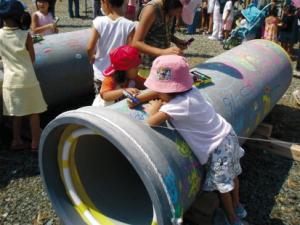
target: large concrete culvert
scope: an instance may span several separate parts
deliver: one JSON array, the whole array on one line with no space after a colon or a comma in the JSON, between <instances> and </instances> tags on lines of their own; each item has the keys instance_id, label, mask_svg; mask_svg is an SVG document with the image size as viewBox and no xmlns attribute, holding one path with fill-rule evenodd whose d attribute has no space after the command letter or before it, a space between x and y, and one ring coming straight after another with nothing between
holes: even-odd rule
<instances>
[{"instance_id":1,"label":"large concrete culvert","mask_svg":"<svg viewBox=\"0 0 300 225\"><path fill-rule=\"evenodd\" d=\"M62 222L67 225L86 224L118 225L123 224L145 225L154 224L165 225L180 224L183 213L192 202L201 185L202 172L201 167L187 145L173 129L159 128L152 129L142 122L147 119L147 115L139 109L129 110L124 100L106 108L86 107L64 113L50 122L43 132L40 145L39 159L42 177L51 201ZM192 69L212 77L213 85L198 89L213 106L217 112L227 119L239 136L249 137L255 128L271 110L285 92L291 82L292 68L290 59L280 46L274 43L263 40L253 40L209 60Z\"/></svg>"},{"instance_id":2,"label":"large concrete culvert","mask_svg":"<svg viewBox=\"0 0 300 225\"><path fill-rule=\"evenodd\" d=\"M174 223L181 218L183 211L193 200L200 187L200 165L182 142L182 152L177 151L176 144L162 134L155 132L145 124L132 120L126 116L107 108L87 107L62 114L49 124L43 133L43 149L40 158L43 176L51 199L55 202L54 206L65 224L117 224L156 224L169 224L172 217ZM55 166L49 162L56 162Z\"/></svg>"}]
</instances>

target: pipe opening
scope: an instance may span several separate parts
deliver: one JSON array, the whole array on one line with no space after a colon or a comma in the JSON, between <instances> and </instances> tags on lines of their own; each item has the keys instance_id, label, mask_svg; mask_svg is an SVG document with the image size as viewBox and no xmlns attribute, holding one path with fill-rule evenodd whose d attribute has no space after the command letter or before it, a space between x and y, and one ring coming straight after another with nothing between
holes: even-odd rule
<instances>
[{"instance_id":1,"label":"pipe opening","mask_svg":"<svg viewBox=\"0 0 300 225\"><path fill-rule=\"evenodd\" d=\"M78 174L79 182L73 182L76 190L80 192L80 188L75 186L82 185L84 193L77 193L83 202L97 212L105 216L115 224L137 224L135 225L152 224L153 212L152 202L146 189L141 179L133 167L126 158L110 141L99 135L83 135L77 138L74 154L74 164ZM75 168L70 168L71 171Z\"/></svg>"}]
</instances>

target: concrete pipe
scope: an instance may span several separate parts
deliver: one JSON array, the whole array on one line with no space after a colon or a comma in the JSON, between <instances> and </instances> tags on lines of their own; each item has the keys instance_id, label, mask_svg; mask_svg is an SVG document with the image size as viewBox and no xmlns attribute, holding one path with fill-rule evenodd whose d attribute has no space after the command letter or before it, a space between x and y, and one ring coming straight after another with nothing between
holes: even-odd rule
<instances>
[{"instance_id":1,"label":"concrete pipe","mask_svg":"<svg viewBox=\"0 0 300 225\"><path fill-rule=\"evenodd\" d=\"M202 169L191 151L175 130L167 124L162 127L153 129L141 122L148 117L140 108L132 110L128 109L125 100L106 108L86 107L73 111L65 112L48 124L44 130L41 138L39 159L42 178L50 198L57 213L65 224L134 224L138 225L155 224L163 225L180 224L182 215L192 202L201 185ZM204 96L233 126L239 136L249 136L285 92L291 82L292 68L290 59L281 47L271 42L262 40L255 40L246 43L207 61L192 69L212 77L213 85L198 88Z\"/></svg>"},{"instance_id":2,"label":"concrete pipe","mask_svg":"<svg viewBox=\"0 0 300 225\"><path fill-rule=\"evenodd\" d=\"M90 65L86 51L86 48L89 37L90 30L81 30L79 31L70 32L46 36L44 41L34 44L36 56L35 64L34 66L36 74L41 86L44 97L48 105L54 105L65 102L71 99L93 92L93 74L92 65Z\"/></svg>"}]
</instances>

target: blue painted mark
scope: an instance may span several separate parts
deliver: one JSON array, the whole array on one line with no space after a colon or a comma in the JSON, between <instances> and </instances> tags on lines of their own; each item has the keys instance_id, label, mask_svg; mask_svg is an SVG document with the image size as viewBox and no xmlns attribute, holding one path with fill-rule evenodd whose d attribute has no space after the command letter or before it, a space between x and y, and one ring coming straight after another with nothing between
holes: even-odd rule
<instances>
[{"instance_id":1,"label":"blue painted mark","mask_svg":"<svg viewBox=\"0 0 300 225\"><path fill-rule=\"evenodd\" d=\"M174 205L177 204L179 197L179 191L177 187L176 180L175 176L173 172L169 167L168 170L167 174L164 178L164 182L167 187L168 191L170 195L171 200Z\"/></svg>"}]
</instances>

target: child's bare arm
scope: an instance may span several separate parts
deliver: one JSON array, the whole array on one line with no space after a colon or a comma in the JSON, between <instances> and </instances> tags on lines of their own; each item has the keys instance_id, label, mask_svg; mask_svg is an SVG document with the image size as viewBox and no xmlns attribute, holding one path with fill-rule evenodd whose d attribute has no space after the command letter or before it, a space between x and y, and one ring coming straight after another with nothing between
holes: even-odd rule
<instances>
[{"instance_id":1,"label":"child's bare arm","mask_svg":"<svg viewBox=\"0 0 300 225\"><path fill-rule=\"evenodd\" d=\"M32 20L31 29L34 34L39 34L49 29L52 29L54 32L57 28L55 23L50 23L43 26L38 26L38 16L35 14L32 15Z\"/></svg>"},{"instance_id":2,"label":"child's bare arm","mask_svg":"<svg viewBox=\"0 0 300 225\"><path fill-rule=\"evenodd\" d=\"M35 61L35 53L33 45L33 42L30 34L28 34L26 42L26 49L28 50L32 63L36 62Z\"/></svg>"},{"instance_id":3,"label":"child's bare arm","mask_svg":"<svg viewBox=\"0 0 300 225\"><path fill-rule=\"evenodd\" d=\"M148 117L147 123L151 126L155 126L159 125L164 122L170 118L170 116L163 112L160 112L159 110L163 104L164 103L160 100L152 100L144 107L146 112L149 114L149 119Z\"/></svg>"},{"instance_id":4,"label":"child's bare arm","mask_svg":"<svg viewBox=\"0 0 300 225\"><path fill-rule=\"evenodd\" d=\"M119 89L115 90L107 91L102 94L102 98L106 101L113 101L117 100L121 97L124 96L124 89ZM134 96L138 94L139 90L135 88L126 88L125 90Z\"/></svg>"},{"instance_id":5,"label":"child's bare arm","mask_svg":"<svg viewBox=\"0 0 300 225\"><path fill-rule=\"evenodd\" d=\"M87 53L91 64L93 64L95 60L95 47L97 43L98 39L100 39L100 37L96 29L93 27L91 32L91 36L88 42L87 47Z\"/></svg>"},{"instance_id":6,"label":"child's bare arm","mask_svg":"<svg viewBox=\"0 0 300 225\"><path fill-rule=\"evenodd\" d=\"M147 102L151 100L159 98L158 97L158 96L157 92L151 91L152 90L147 90L141 94L137 95L136 97L139 101L139 103L133 103L133 102L129 100L127 101L129 108L133 108L138 105L142 103Z\"/></svg>"},{"instance_id":7,"label":"child's bare arm","mask_svg":"<svg viewBox=\"0 0 300 225\"><path fill-rule=\"evenodd\" d=\"M127 43L128 45L132 44L133 38L135 33L135 29L134 28L128 36L127 41Z\"/></svg>"}]
</instances>

